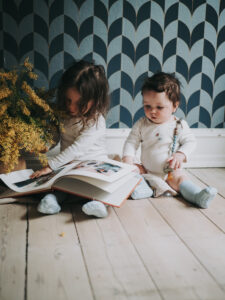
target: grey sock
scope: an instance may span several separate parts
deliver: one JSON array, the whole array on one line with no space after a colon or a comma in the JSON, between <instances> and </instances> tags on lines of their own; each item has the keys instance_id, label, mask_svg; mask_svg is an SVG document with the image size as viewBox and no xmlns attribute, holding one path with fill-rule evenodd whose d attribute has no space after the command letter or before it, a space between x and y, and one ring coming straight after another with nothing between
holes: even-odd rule
<instances>
[{"instance_id":1,"label":"grey sock","mask_svg":"<svg viewBox=\"0 0 225 300\"><path fill-rule=\"evenodd\" d=\"M103 218L107 217L108 214L106 206L102 202L98 201L90 201L88 202L82 206L82 210L85 214L90 215L92 215L99 218Z\"/></svg>"},{"instance_id":2,"label":"grey sock","mask_svg":"<svg viewBox=\"0 0 225 300\"><path fill-rule=\"evenodd\" d=\"M55 195L56 194L46 194L41 200L37 208L37 209L40 213L47 214L54 214L58 213L61 209L61 208L58 203L57 198Z\"/></svg>"},{"instance_id":3,"label":"grey sock","mask_svg":"<svg viewBox=\"0 0 225 300\"><path fill-rule=\"evenodd\" d=\"M152 196L153 195L153 191L149 185L148 184L143 177L144 176L139 175L139 176L142 180L141 181L132 193L131 196L132 199L135 200L146 198L148 198Z\"/></svg>"},{"instance_id":4,"label":"grey sock","mask_svg":"<svg viewBox=\"0 0 225 300\"><path fill-rule=\"evenodd\" d=\"M216 189L212 187L208 187L204 189L202 189L189 180L185 180L180 184L179 189L181 194L184 198L186 200L202 208L206 208L210 205L209 204L213 199L217 193L217 191Z\"/></svg>"}]
</instances>

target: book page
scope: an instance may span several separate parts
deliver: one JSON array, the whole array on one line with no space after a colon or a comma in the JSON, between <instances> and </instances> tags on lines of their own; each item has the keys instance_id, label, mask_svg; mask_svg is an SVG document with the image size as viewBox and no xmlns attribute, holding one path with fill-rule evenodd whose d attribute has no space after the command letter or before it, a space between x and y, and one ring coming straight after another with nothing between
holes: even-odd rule
<instances>
[{"instance_id":1,"label":"book page","mask_svg":"<svg viewBox=\"0 0 225 300\"><path fill-rule=\"evenodd\" d=\"M135 170L136 168L135 166L123 163L113 160L108 159L103 161L91 160L83 161L79 163L73 168L72 168L67 172L66 176L72 175L76 175L90 177L101 180L107 182L112 182L117 180L121 178Z\"/></svg>"},{"instance_id":2,"label":"book page","mask_svg":"<svg viewBox=\"0 0 225 300\"><path fill-rule=\"evenodd\" d=\"M79 176L80 179L93 184L104 189L104 183L111 183L130 174L136 167L135 166L108 159L103 161L92 160L82 161L75 161L49 173L49 174L41 176L37 178L31 179L30 177L34 170L30 169L17 171L6 174L0 174L0 179L12 190L19 193L38 192L36 191L50 190L53 184L57 187L57 180L61 180L60 178L64 176L73 178ZM106 190L110 191L114 190L113 185L107 184L105 186Z\"/></svg>"},{"instance_id":3,"label":"book page","mask_svg":"<svg viewBox=\"0 0 225 300\"><path fill-rule=\"evenodd\" d=\"M63 176L70 168L75 166L78 163L72 163L74 164L67 165L63 167L53 171L50 173L46 175L41 176L37 178L31 179L30 177L33 172L33 170L32 169L28 169L17 171L12 172L7 174L0 174L0 179L12 190L16 192L23 193L25 193L31 191L43 190L50 189L54 181L59 177Z\"/></svg>"},{"instance_id":4,"label":"book page","mask_svg":"<svg viewBox=\"0 0 225 300\"><path fill-rule=\"evenodd\" d=\"M17 191L17 187L13 185L15 184L14 183L27 180L33 172L33 170L31 169L26 169L24 170L23 170L11 172L7 174L0 174L0 179L11 189L15 191Z\"/></svg>"},{"instance_id":5,"label":"book page","mask_svg":"<svg viewBox=\"0 0 225 300\"><path fill-rule=\"evenodd\" d=\"M77 175L74 176L70 175L67 177L71 178L78 179L78 180L86 182L101 189L110 193L114 192L117 189L131 179L137 173L131 172L123 177L118 179L115 181L111 182L107 182L94 178ZM60 178L53 184L53 188L57 188L57 186L61 179ZM66 176L62 177L65 178L66 178Z\"/></svg>"}]
</instances>

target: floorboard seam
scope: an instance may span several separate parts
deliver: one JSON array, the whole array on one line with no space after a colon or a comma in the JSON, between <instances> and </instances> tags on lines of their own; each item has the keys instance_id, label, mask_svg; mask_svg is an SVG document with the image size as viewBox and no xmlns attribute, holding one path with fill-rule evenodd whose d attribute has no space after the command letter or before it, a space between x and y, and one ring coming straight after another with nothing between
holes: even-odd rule
<instances>
[{"instance_id":1,"label":"floorboard seam","mask_svg":"<svg viewBox=\"0 0 225 300\"><path fill-rule=\"evenodd\" d=\"M224 286L219 284L214 276L207 268L198 257L185 241L173 227L174 226L171 226L169 222L165 219L163 215L151 201L150 198L149 200L152 205L160 215L163 219L168 225L171 229L181 241L187 248L196 259L203 268L209 275L214 281L223 292L225 292Z\"/></svg>"},{"instance_id":2,"label":"floorboard seam","mask_svg":"<svg viewBox=\"0 0 225 300\"><path fill-rule=\"evenodd\" d=\"M114 208L113 209L122 227L126 233L128 237L128 238L133 246L137 254L145 269L147 273L150 277L158 293L162 300L166 300L165 299L162 294L159 287L158 286L148 269L145 264L141 256L138 251L138 250L130 237L129 233L127 232L125 227L124 227L122 222L121 221L119 216Z\"/></svg>"},{"instance_id":3,"label":"floorboard seam","mask_svg":"<svg viewBox=\"0 0 225 300\"><path fill-rule=\"evenodd\" d=\"M94 300L96 300L96 299L93 286L92 285L91 280L88 269L85 257L83 250L83 249L80 239L78 230L76 225L76 221L75 220L73 210L71 205L70 208L71 212L74 225L78 240L80 246L81 252L83 258L84 264L86 271L88 279L88 280L92 294Z\"/></svg>"},{"instance_id":4,"label":"floorboard seam","mask_svg":"<svg viewBox=\"0 0 225 300\"><path fill-rule=\"evenodd\" d=\"M28 248L29 232L29 206L30 205L26 204L27 213L26 214L27 227L26 232L26 240L25 257L25 276L24 293L24 300L27 300L27 289L28 273Z\"/></svg>"},{"instance_id":5,"label":"floorboard seam","mask_svg":"<svg viewBox=\"0 0 225 300\"><path fill-rule=\"evenodd\" d=\"M225 231L218 225L206 214L205 214L203 209L199 209L199 212L203 215L222 232L225 233ZM190 171L189 171L192 176L193 176L200 181L205 185L207 185L206 183L201 180L198 176L194 174ZM217 195L221 196L224 200L225 200L224 196L219 193Z\"/></svg>"}]
</instances>

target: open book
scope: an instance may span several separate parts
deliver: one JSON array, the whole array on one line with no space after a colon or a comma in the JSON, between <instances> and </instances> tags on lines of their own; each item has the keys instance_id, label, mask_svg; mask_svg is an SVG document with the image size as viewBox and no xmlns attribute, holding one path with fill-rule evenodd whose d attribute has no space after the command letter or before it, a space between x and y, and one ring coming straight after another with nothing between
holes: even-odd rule
<instances>
[{"instance_id":1,"label":"open book","mask_svg":"<svg viewBox=\"0 0 225 300\"><path fill-rule=\"evenodd\" d=\"M83 197L95 200L98 200L106 204L118 207L126 200L138 184L140 181L140 177L134 172L135 166L130 165L113 160L108 159L103 161L90 160L79 162L73 162L58 169L49 174L33 179L29 178L33 171L34 170L30 169L12 172L8 174L0 174L1 185L0 192L0 199L29 195L30 194L58 190Z\"/></svg>"}]
</instances>

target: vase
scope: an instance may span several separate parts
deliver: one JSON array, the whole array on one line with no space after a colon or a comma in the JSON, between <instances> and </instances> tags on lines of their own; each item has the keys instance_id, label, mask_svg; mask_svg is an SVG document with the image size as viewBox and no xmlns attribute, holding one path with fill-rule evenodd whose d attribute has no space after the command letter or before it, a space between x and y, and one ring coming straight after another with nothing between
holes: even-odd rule
<instances>
[{"instance_id":1,"label":"vase","mask_svg":"<svg viewBox=\"0 0 225 300\"><path fill-rule=\"evenodd\" d=\"M11 172L21 170L26 169L26 160L24 158L20 157L18 161L18 165L17 163L14 168ZM2 163L0 163L0 174L6 173L6 169Z\"/></svg>"}]
</instances>

